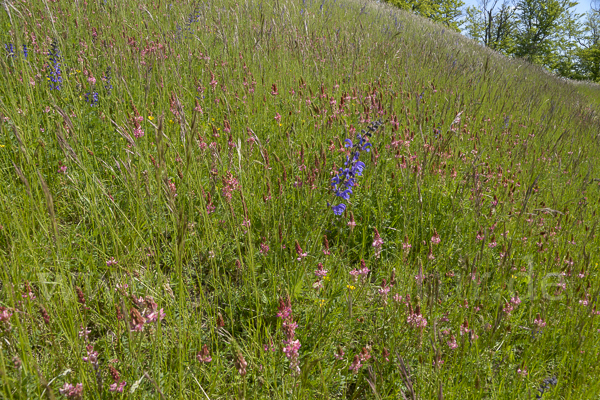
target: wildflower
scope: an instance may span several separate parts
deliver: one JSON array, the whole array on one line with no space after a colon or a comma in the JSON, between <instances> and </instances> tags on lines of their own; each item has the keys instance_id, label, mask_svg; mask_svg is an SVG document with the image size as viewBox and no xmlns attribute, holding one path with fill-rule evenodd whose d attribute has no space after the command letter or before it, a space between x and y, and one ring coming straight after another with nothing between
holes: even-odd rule
<instances>
[{"instance_id":1,"label":"wildflower","mask_svg":"<svg viewBox=\"0 0 600 400\"><path fill-rule=\"evenodd\" d=\"M352 212L350 212L350 218L347 224L350 228L352 231L356 225L354 218L354 216ZM336 214L337 215L341 215L341 211L340 214ZM345 210L345 206L344 204L344 208ZM334 212L335 213L335 209ZM342 211L343 213L343 210Z\"/></svg>"},{"instance_id":2,"label":"wildflower","mask_svg":"<svg viewBox=\"0 0 600 400\"><path fill-rule=\"evenodd\" d=\"M303 252L303 251L298 242L297 240L295 243L295 249L298 256L297 260L301 262L302 258L307 257L307 253Z\"/></svg>"},{"instance_id":3,"label":"wildflower","mask_svg":"<svg viewBox=\"0 0 600 400\"><path fill-rule=\"evenodd\" d=\"M277 112L274 118L278 123L281 121L282 116Z\"/></svg>"},{"instance_id":4,"label":"wildflower","mask_svg":"<svg viewBox=\"0 0 600 400\"><path fill-rule=\"evenodd\" d=\"M248 365L241 352L238 352L236 357L235 364L236 368L238 369L238 373L242 376L245 376L247 373L247 365Z\"/></svg>"},{"instance_id":5,"label":"wildflower","mask_svg":"<svg viewBox=\"0 0 600 400\"><path fill-rule=\"evenodd\" d=\"M41 315L43 319L46 324L50 324L50 317L49 315L44 307L40 306L40 315ZM1 316L0 319L1 321Z\"/></svg>"},{"instance_id":6,"label":"wildflower","mask_svg":"<svg viewBox=\"0 0 600 400\"><path fill-rule=\"evenodd\" d=\"M78 335L80 338L84 338L85 341L89 340L88 339L88 337L91 332L91 330L89 330L86 328L82 326L81 325Z\"/></svg>"},{"instance_id":7,"label":"wildflower","mask_svg":"<svg viewBox=\"0 0 600 400\"><path fill-rule=\"evenodd\" d=\"M76 287L77 299L84 309L90 309L85 305L86 301L85 296L81 288L80 287Z\"/></svg>"},{"instance_id":8,"label":"wildflower","mask_svg":"<svg viewBox=\"0 0 600 400\"><path fill-rule=\"evenodd\" d=\"M205 344L204 344L201 351L197 354L197 358L200 362L204 363L208 363L212 361L212 357L210 356L210 352L207 345Z\"/></svg>"},{"instance_id":9,"label":"wildflower","mask_svg":"<svg viewBox=\"0 0 600 400\"><path fill-rule=\"evenodd\" d=\"M109 372L111 376L113 379L114 383L109 386L109 391L113 392L122 393L127 383L125 381L121 381L120 375L118 371L112 366L109 366Z\"/></svg>"},{"instance_id":10,"label":"wildflower","mask_svg":"<svg viewBox=\"0 0 600 400\"><path fill-rule=\"evenodd\" d=\"M91 106L96 106L98 102L98 93L96 92L87 92L85 95L85 101L91 104L89 105Z\"/></svg>"},{"instance_id":11,"label":"wildflower","mask_svg":"<svg viewBox=\"0 0 600 400\"><path fill-rule=\"evenodd\" d=\"M49 66L49 74L47 78L50 82L50 90L60 90L62 85L62 73L60 63L61 56L58 48L58 44L56 40L51 43L51 49L49 53L50 59L52 66Z\"/></svg>"},{"instance_id":12,"label":"wildflower","mask_svg":"<svg viewBox=\"0 0 600 400\"><path fill-rule=\"evenodd\" d=\"M336 353L335 352L334 357L338 360L343 360L344 354L345 354L343 349L342 346L338 346Z\"/></svg>"},{"instance_id":13,"label":"wildflower","mask_svg":"<svg viewBox=\"0 0 600 400\"><path fill-rule=\"evenodd\" d=\"M338 216L342 214L346 208L346 205L343 203L341 203L335 206L332 206L332 209L334 213L334 215L338 215ZM349 224L350 226L350 221ZM354 224L355 226L355 223Z\"/></svg>"},{"instance_id":14,"label":"wildflower","mask_svg":"<svg viewBox=\"0 0 600 400\"><path fill-rule=\"evenodd\" d=\"M216 87L218 83L215 78L214 74L211 71L210 75L211 73L211 81L209 83L213 89L213 91Z\"/></svg>"},{"instance_id":15,"label":"wildflower","mask_svg":"<svg viewBox=\"0 0 600 400\"><path fill-rule=\"evenodd\" d=\"M385 361L387 362L391 361L389 359L390 354L388 350L384 347L382 351L382 356Z\"/></svg>"},{"instance_id":16,"label":"wildflower","mask_svg":"<svg viewBox=\"0 0 600 400\"><path fill-rule=\"evenodd\" d=\"M513 303L514 305L518 305L522 302L521 301L519 297L517 292L514 297L511 298L511 303Z\"/></svg>"},{"instance_id":17,"label":"wildflower","mask_svg":"<svg viewBox=\"0 0 600 400\"><path fill-rule=\"evenodd\" d=\"M288 297L285 301L280 297L277 316L283 319L282 328L285 335L283 352L290 361L290 368L295 375L300 373L299 362L299 356L298 352L301 345L298 339L295 338L295 331L298 325L293 319L290 298Z\"/></svg>"},{"instance_id":18,"label":"wildflower","mask_svg":"<svg viewBox=\"0 0 600 400\"><path fill-rule=\"evenodd\" d=\"M136 331L140 332L143 331L144 324L146 323L146 319L142 316L138 310L134 308L133 307L130 311L130 318L131 316L130 327L131 331Z\"/></svg>"},{"instance_id":19,"label":"wildflower","mask_svg":"<svg viewBox=\"0 0 600 400\"><path fill-rule=\"evenodd\" d=\"M82 358L84 362L88 362L95 366L97 366L98 362L98 357L99 353L92 348L94 348L93 344L88 344L86 347L87 355L86 357L82 357Z\"/></svg>"},{"instance_id":20,"label":"wildflower","mask_svg":"<svg viewBox=\"0 0 600 400\"><path fill-rule=\"evenodd\" d=\"M434 234L431 239L431 243L434 245L440 244L441 240L438 233L434 229Z\"/></svg>"},{"instance_id":21,"label":"wildflower","mask_svg":"<svg viewBox=\"0 0 600 400\"><path fill-rule=\"evenodd\" d=\"M314 271L314 274L319 277L324 277L327 275L328 271L324 269L324 267L322 263L318 263L317 268L318 269Z\"/></svg>"},{"instance_id":22,"label":"wildflower","mask_svg":"<svg viewBox=\"0 0 600 400\"><path fill-rule=\"evenodd\" d=\"M12 312L8 309L6 307L0 306L0 326L5 325L9 330L11 326L9 321L12 315Z\"/></svg>"},{"instance_id":23,"label":"wildflower","mask_svg":"<svg viewBox=\"0 0 600 400\"><path fill-rule=\"evenodd\" d=\"M330 255L329 247L329 243L327 238L328 237L324 236L324 247L323 253L326 255Z\"/></svg>"},{"instance_id":24,"label":"wildflower","mask_svg":"<svg viewBox=\"0 0 600 400\"><path fill-rule=\"evenodd\" d=\"M381 253L383 243L384 243L377 229L378 228L374 228L375 233L374 238L372 245L375 249L375 258L379 258Z\"/></svg>"},{"instance_id":25,"label":"wildflower","mask_svg":"<svg viewBox=\"0 0 600 400\"><path fill-rule=\"evenodd\" d=\"M79 383L74 386L73 385L69 383L65 383L63 387L59 389L59 393L66 396L68 400L81 400L83 395L83 387L81 383Z\"/></svg>"},{"instance_id":26,"label":"wildflower","mask_svg":"<svg viewBox=\"0 0 600 400\"><path fill-rule=\"evenodd\" d=\"M416 311L408 315L407 319L407 323L413 327L414 328L423 328L427 326L427 322L426 318L423 317L420 312L420 308L417 306Z\"/></svg>"},{"instance_id":27,"label":"wildflower","mask_svg":"<svg viewBox=\"0 0 600 400\"><path fill-rule=\"evenodd\" d=\"M405 236L402 246L403 250L407 253L409 252L412 246L411 245L409 242L408 236Z\"/></svg>"},{"instance_id":28,"label":"wildflower","mask_svg":"<svg viewBox=\"0 0 600 400\"><path fill-rule=\"evenodd\" d=\"M218 328L222 328L225 326L225 322L223 317L221 313L219 311L217 314L216 324Z\"/></svg>"},{"instance_id":29,"label":"wildflower","mask_svg":"<svg viewBox=\"0 0 600 400\"><path fill-rule=\"evenodd\" d=\"M61 165L63 164L59 162L58 174L59 173L66 174L67 172L67 166L65 165Z\"/></svg>"},{"instance_id":30,"label":"wildflower","mask_svg":"<svg viewBox=\"0 0 600 400\"><path fill-rule=\"evenodd\" d=\"M465 319L463 323L460 327L460 334L461 336L470 332L470 331L467 319Z\"/></svg>"},{"instance_id":31,"label":"wildflower","mask_svg":"<svg viewBox=\"0 0 600 400\"><path fill-rule=\"evenodd\" d=\"M363 347L359 355L360 360L363 362L368 360L372 357L369 350L370 350L370 347L366 346L368 347Z\"/></svg>"},{"instance_id":32,"label":"wildflower","mask_svg":"<svg viewBox=\"0 0 600 400\"><path fill-rule=\"evenodd\" d=\"M279 94L278 91L277 87L275 83L273 83L272 86L271 95L276 96Z\"/></svg>"},{"instance_id":33,"label":"wildflower","mask_svg":"<svg viewBox=\"0 0 600 400\"><path fill-rule=\"evenodd\" d=\"M359 355L355 355L354 359L352 363L349 367L349 371L351 371L355 374L357 374L359 370L362 365Z\"/></svg>"},{"instance_id":34,"label":"wildflower","mask_svg":"<svg viewBox=\"0 0 600 400\"><path fill-rule=\"evenodd\" d=\"M106 261L106 264L108 267L113 266L118 264L118 262L114 259L116 258L112 257L110 259Z\"/></svg>"},{"instance_id":35,"label":"wildflower","mask_svg":"<svg viewBox=\"0 0 600 400\"><path fill-rule=\"evenodd\" d=\"M536 316L536 319L534 320L534 324L538 326L540 328L542 328L546 326L546 322L541 318L539 312Z\"/></svg>"},{"instance_id":36,"label":"wildflower","mask_svg":"<svg viewBox=\"0 0 600 400\"><path fill-rule=\"evenodd\" d=\"M109 95L110 95L113 88L112 84L111 83L111 66L108 66L106 70L105 74L102 78L102 82L103 80L105 83L104 88L108 94Z\"/></svg>"},{"instance_id":37,"label":"wildflower","mask_svg":"<svg viewBox=\"0 0 600 400\"><path fill-rule=\"evenodd\" d=\"M528 373L525 366L522 370L520 367L517 371L517 375L518 374L522 377L524 378L525 377L529 374Z\"/></svg>"},{"instance_id":38,"label":"wildflower","mask_svg":"<svg viewBox=\"0 0 600 400\"><path fill-rule=\"evenodd\" d=\"M261 238L263 239L262 243L260 244L260 248L259 252L264 255L265 255L268 253L269 249L269 247L266 241L266 239L265 237Z\"/></svg>"},{"instance_id":39,"label":"wildflower","mask_svg":"<svg viewBox=\"0 0 600 400\"><path fill-rule=\"evenodd\" d=\"M454 336L453 334L450 339L447 343L450 349L455 349L459 346L458 345Z\"/></svg>"},{"instance_id":40,"label":"wildflower","mask_svg":"<svg viewBox=\"0 0 600 400\"><path fill-rule=\"evenodd\" d=\"M170 193L173 197L177 197L177 188L174 182L169 178L167 184Z\"/></svg>"},{"instance_id":41,"label":"wildflower","mask_svg":"<svg viewBox=\"0 0 600 400\"><path fill-rule=\"evenodd\" d=\"M391 290L390 286L387 285L386 279L383 279L382 282L380 289L379 288L378 292L382 297L383 301L386 302L387 296L390 290Z\"/></svg>"}]
</instances>

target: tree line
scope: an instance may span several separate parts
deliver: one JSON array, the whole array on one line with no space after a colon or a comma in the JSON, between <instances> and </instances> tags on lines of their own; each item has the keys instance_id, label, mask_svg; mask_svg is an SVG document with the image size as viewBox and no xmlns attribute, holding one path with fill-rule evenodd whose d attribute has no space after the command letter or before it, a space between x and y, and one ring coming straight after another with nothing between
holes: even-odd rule
<instances>
[{"instance_id":1,"label":"tree line","mask_svg":"<svg viewBox=\"0 0 600 400\"><path fill-rule=\"evenodd\" d=\"M589 11L584 14L578 14L575 9L579 2L572 0L480 0L477 6L464 7L465 3L461 0L384 0L400 8L434 20L466 35L484 45L508 56L523 58L533 63L540 65L561 76L572 79L600 82L600 0L592 0Z\"/></svg>"}]
</instances>

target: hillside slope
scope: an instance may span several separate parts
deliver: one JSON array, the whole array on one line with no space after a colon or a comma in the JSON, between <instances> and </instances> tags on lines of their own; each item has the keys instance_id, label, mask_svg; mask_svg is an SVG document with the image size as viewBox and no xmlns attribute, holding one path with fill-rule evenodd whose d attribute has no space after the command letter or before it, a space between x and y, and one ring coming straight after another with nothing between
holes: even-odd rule
<instances>
[{"instance_id":1,"label":"hillside slope","mask_svg":"<svg viewBox=\"0 0 600 400\"><path fill-rule=\"evenodd\" d=\"M58 1L7 2L0 20L6 45L0 64L0 259L0 369L2 398L108 398L118 392L129 398L448 398L598 398L598 287L599 119L592 101L599 89L559 80L528 64L506 59L443 27L378 3L347 0L302 1Z\"/></svg>"}]
</instances>

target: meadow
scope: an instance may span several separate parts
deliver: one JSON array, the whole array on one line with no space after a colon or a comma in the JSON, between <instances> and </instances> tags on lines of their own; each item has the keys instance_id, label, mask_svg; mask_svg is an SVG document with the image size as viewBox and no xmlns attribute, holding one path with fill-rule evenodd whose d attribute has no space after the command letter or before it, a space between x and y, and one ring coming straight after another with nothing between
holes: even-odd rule
<instances>
[{"instance_id":1,"label":"meadow","mask_svg":"<svg viewBox=\"0 0 600 400\"><path fill-rule=\"evenodd\" d=\"M0 397L4 399L267 399L600 399L599 215L600 155L599 85L561 80L530 64L498 55L443 27L377 2L352 0L139 1L95 0L3 1L0 71Z\"/></svg>"}]
</instances>

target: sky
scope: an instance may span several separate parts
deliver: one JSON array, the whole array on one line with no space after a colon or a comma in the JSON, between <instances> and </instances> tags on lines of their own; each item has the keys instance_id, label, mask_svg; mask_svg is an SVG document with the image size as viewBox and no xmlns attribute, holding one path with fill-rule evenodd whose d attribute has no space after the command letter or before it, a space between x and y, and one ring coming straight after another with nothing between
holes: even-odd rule
<instances>
[{"instance_id":1,"label":"sky","mask_svg":"<svg viewBox=\"0 0 600 400\"><path fill-rule=\"evenodd\" d=\"M590 10L590 8L591 0L580 0L578 5L575 9L577 13L581 14L585 13ZM476 0L463 0L465 3L465 7L475 5L477 5L478 1Z\"/></svg>"}]
</instances>

